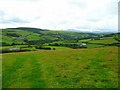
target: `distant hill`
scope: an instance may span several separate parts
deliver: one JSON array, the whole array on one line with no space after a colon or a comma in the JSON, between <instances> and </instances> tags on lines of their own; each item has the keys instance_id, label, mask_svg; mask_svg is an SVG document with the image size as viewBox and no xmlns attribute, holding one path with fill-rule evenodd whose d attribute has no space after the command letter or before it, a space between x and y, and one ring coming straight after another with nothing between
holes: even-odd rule
<instances>
[{"instance_id":1,"label":"distant hill","mask_svg":"<svg viewBox=\"0 0 120 90\"><path fill-rule=\"evenodd\" d=\"M41 31L39 30L43 31L41 30L48 30L46 29L35 28L29 27L19 27L17 28L6 28L9 29L14 29L19 30L23 30L34 31L32 32L37 31Z\"/></svg>"},{"instance_id":2,"label":"distant hill","mask_svg":"<svg viewBox=\"0 0 120 90\"><path fill-rule=\"evenodd\" d=\"M108 31L110 30L105 31L99 30L101 31L85 31L72 29L66 29L68 30L64 30L62 31L67 31L78 32L91 33L119 33L116 31Z\"/></svg>"},{"instance_id":3,"label":"distant hill","mask_svg":"<svg viewBox=\"0 0 120 90\"><path fill-rule=\"evenodd\" d=\"M19 44L23 44L30 43L28 44L39 43L48 43L56 41L72 41L76 40L85 39L96 37L101 37L105 35L103 34L90 33L86 32L87 33L83 32L79 32L67 31L58 31L43 29L34 28L26 27L20 27L16 28L13 28L1 29L2 31L2 41L3 45L5 44L7 44L5 45L14 43Z\"/></svg>"}]
</instances>

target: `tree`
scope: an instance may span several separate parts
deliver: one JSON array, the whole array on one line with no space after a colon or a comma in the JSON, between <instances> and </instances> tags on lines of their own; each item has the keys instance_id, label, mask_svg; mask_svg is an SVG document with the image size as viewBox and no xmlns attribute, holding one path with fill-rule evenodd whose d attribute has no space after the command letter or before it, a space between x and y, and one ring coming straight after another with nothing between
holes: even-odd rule
<instances>
[{"instance_id":1,"label":"tree","mask_svg":"<svg viewBox=\"0 0 120 90\"><path fill-rule=\"evenodd\" d=\"M13 45L15 45L15 43L10 44Z\"/></svg>"},{"instance_id":2,"label":"tree","mask_svg":"<svg viewBox=\"0 0 120 90\"><path fill-rule=\"evenodd\" d=\"M53 50L56 50L54 47Z\"/></svg>"},{"instance_id":3,"label":"tree","mask_svg":"<svg viewBox=\"0 0 120 90\"><path fill-rule=\"evenodd\" d=\"M28 44L28 48L31 48L33 46L29 45Z\"/></svg>"}]
</instances>

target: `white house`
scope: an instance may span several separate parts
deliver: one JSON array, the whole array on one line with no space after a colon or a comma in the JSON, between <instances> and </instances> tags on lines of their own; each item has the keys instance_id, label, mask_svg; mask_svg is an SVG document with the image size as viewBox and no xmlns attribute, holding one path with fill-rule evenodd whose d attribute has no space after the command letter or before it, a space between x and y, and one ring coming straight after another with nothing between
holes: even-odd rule
<instances>
[{"instance_id":1,"label":"white house","mask_svg":"<svg viewBox=\"0 0 120 90\"><path fill-rule=\"evenodd\" d=\"M85 43L81 43L77 45L83 46L88 44Z\"/></svg>"}]
</instances>

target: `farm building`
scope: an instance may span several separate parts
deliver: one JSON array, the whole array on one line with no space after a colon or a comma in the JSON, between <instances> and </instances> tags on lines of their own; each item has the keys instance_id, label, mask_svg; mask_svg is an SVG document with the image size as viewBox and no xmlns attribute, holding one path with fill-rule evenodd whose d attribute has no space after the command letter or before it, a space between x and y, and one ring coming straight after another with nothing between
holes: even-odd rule
<instances>
[{"instance_id":1,"label":"farm building","mask_svg":"<svg viewBox=\"0 0 120 90\"><path fill-rule=\"evenodd\" d=\"M83 46L88 44L85 43L81 43L77 45Z\"/></svg>"}]
</instances>

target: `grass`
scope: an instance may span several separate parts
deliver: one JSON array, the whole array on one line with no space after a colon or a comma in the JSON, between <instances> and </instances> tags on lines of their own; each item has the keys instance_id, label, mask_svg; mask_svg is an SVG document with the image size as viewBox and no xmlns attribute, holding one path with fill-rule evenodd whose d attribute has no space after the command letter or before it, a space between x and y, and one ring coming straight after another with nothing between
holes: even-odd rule
<instances>
[{"instance_id":1,"label":"grass","mask_svg":"<svg viewBox=\"0 0 120 90\"><path fill-rule=\"evenodd\" d=\"M2 89L2 54L0 54L0 89Z\"/></svg>"},{"instance_id":2,"label":"grass","mask_svg":"<svg viewBox=\"0 0 120 90\"><path fill-rule=\"evenodd\" d=\"M46 47L55 48L56 50L65 49L72 49L68 47L56 46L44 46Z\"/></svg>"},{"instance_id":3,"label":"grass","mask_svg":"<svg viewBox=\"0 0 120 90\"><path fill-rule=\"evenodd\" d=\"M112 37L103 37L105 38L101 38L101 40L94 40L88 42L90 43L98 43L107 44L120 43Z\"/></svg>"},{"instance_id":4,"label":"grass","mask_svg":"<svg viewBox=\"0 0 120 90\"><path fill-rule=\"evenodd\" d=\"M92 39L82 39L84 40L79 40L79 42L88 42Z\"/></svg>"},{"instance_id":5,"label":"grass","mask_svg":"<svg viewBox=\"0 0 120 90\"><path fill-rule=\"evenodd\" d=\"M29 48L28 45L15 45L13 46L4 46L0 47L0 50L5 49L17 48L21 48L20 47L28 50L45 50L43 49L36 49L35 46L37 45L30 45L34 47ZM65 49L72 49L68 47L64 47L60 46L62 47L58 46L43 46L46 47L55 48L56 50ZM26 48L24 48L24 47L25 47Z\"/></svg>"},{"instance_id":6,"label":"grass","mask_svg":"<svg viewBox=\"0 0 120 90\"><path fill-rule=\"evenodd\" d=\"M94 44L89 44L88 43L87 48L95 48L102 47L106 47L104 45L100 45Z\"/></svg>"},{"instance_id":7,"label":"grass","mask_svg":"<svg viewBox=\"0 0 120 90\"><path fill-rule=\"evenodd\" d=\"M21 44L26 42L24 40L20 40L14 37L15 36L10 36L10 33L15 33L20 36L18 37L24 37L31 38L27 40L30 41L35 40L54 41L50 43L74 44L78 44L82 42L88 42L87 47L86 49L74 49L74 50L68 47L56 46L48 46L49 43L44 42L46 43L42 46L47 47L54 48L57 50L49 50L35 49L35 45L30 45L34 47L31 48L27 46L29 45L22 45L6 46L0 47L0 49L5 49L22 47L23 49L34 50L38 50L36 51L27 52L7 53L3 54L2 68L3 74L3 88L117 88L118 86L118 47L114 46L106 46L101 44L108 44L119 43L118 41L114 39L114 36L101 38L101 40L83 39L78 41L77 43L76 39L79 38L84 38L96 36L96 37L100 35L95 34L81 33L74 32L60 31L44 31L34 32L34 30L30 30L8 29L4 29L2 34L3 38L1 42L4 42L10 44L14 43L18 43ZM9 33L8 35L6 34Z\"/></svg>"},{"instance_id":8,"label":"grass","mask_svg":"<svg viewBox=\"0 0 120 90\"><path fill-rule=\"evenodd\" d=\"M108 46L96 44L87 44L87 46L86 44L87 48L96 48L109 47L117 47L115 46Z\"/></svg>"},{"instance_id":9,"label":"grass","mask_svg":"<svg viewBox=\"0 0 120 90\"><path fill-rule=\"evenodd\" d=\"M85 49L79 49L57 50L37 51L27 52L13 53L9 53L3 54L3 88L117 88L118 86L118 48L116 47L107 47L103 48Z\"/></svg>"},{"instance_id":10,"label":"grass","mask_svg":"<svg viewBox=\"0 0 120 90\"><path fill-rule=\"evenodd\" d=\"M16 48L23 47L27 47L29 45L14 45L12 46L4 46L0 47L0 49L5 49Z\"/></svg>"},{"instance_id":11,"label":"grass","mask_svg":"<svg viewBox=\"0 0 120 90\"><path fill-rule=\"evenodd\" d=\"M3 36L2 42L9 44L16 43L20 44L25 43L27 43L23 40L24 39L20 40L17 38L13 38L16 37L15 33L16 35L17 33L18 37L27 38L25 37L29 38L28 41L39 40L54 41L64 41L64 43L65 43L69 42L67 43L71 42L69 41L74 42L70 40L73 40L77 38L81 38L88 37L92 36L90 37L97 36L101 36L100 34L96 34L92 33L94 34L87 33L73 32L66 31L62 31L46 30L37 30L37 32L34 28L33 30L24 29L20 28L22 29L3 29L1 30L0 28L0 30L2 33L2 38ZM67 42L65 41L68 40Z\"/></svg>"}]
</instances>

